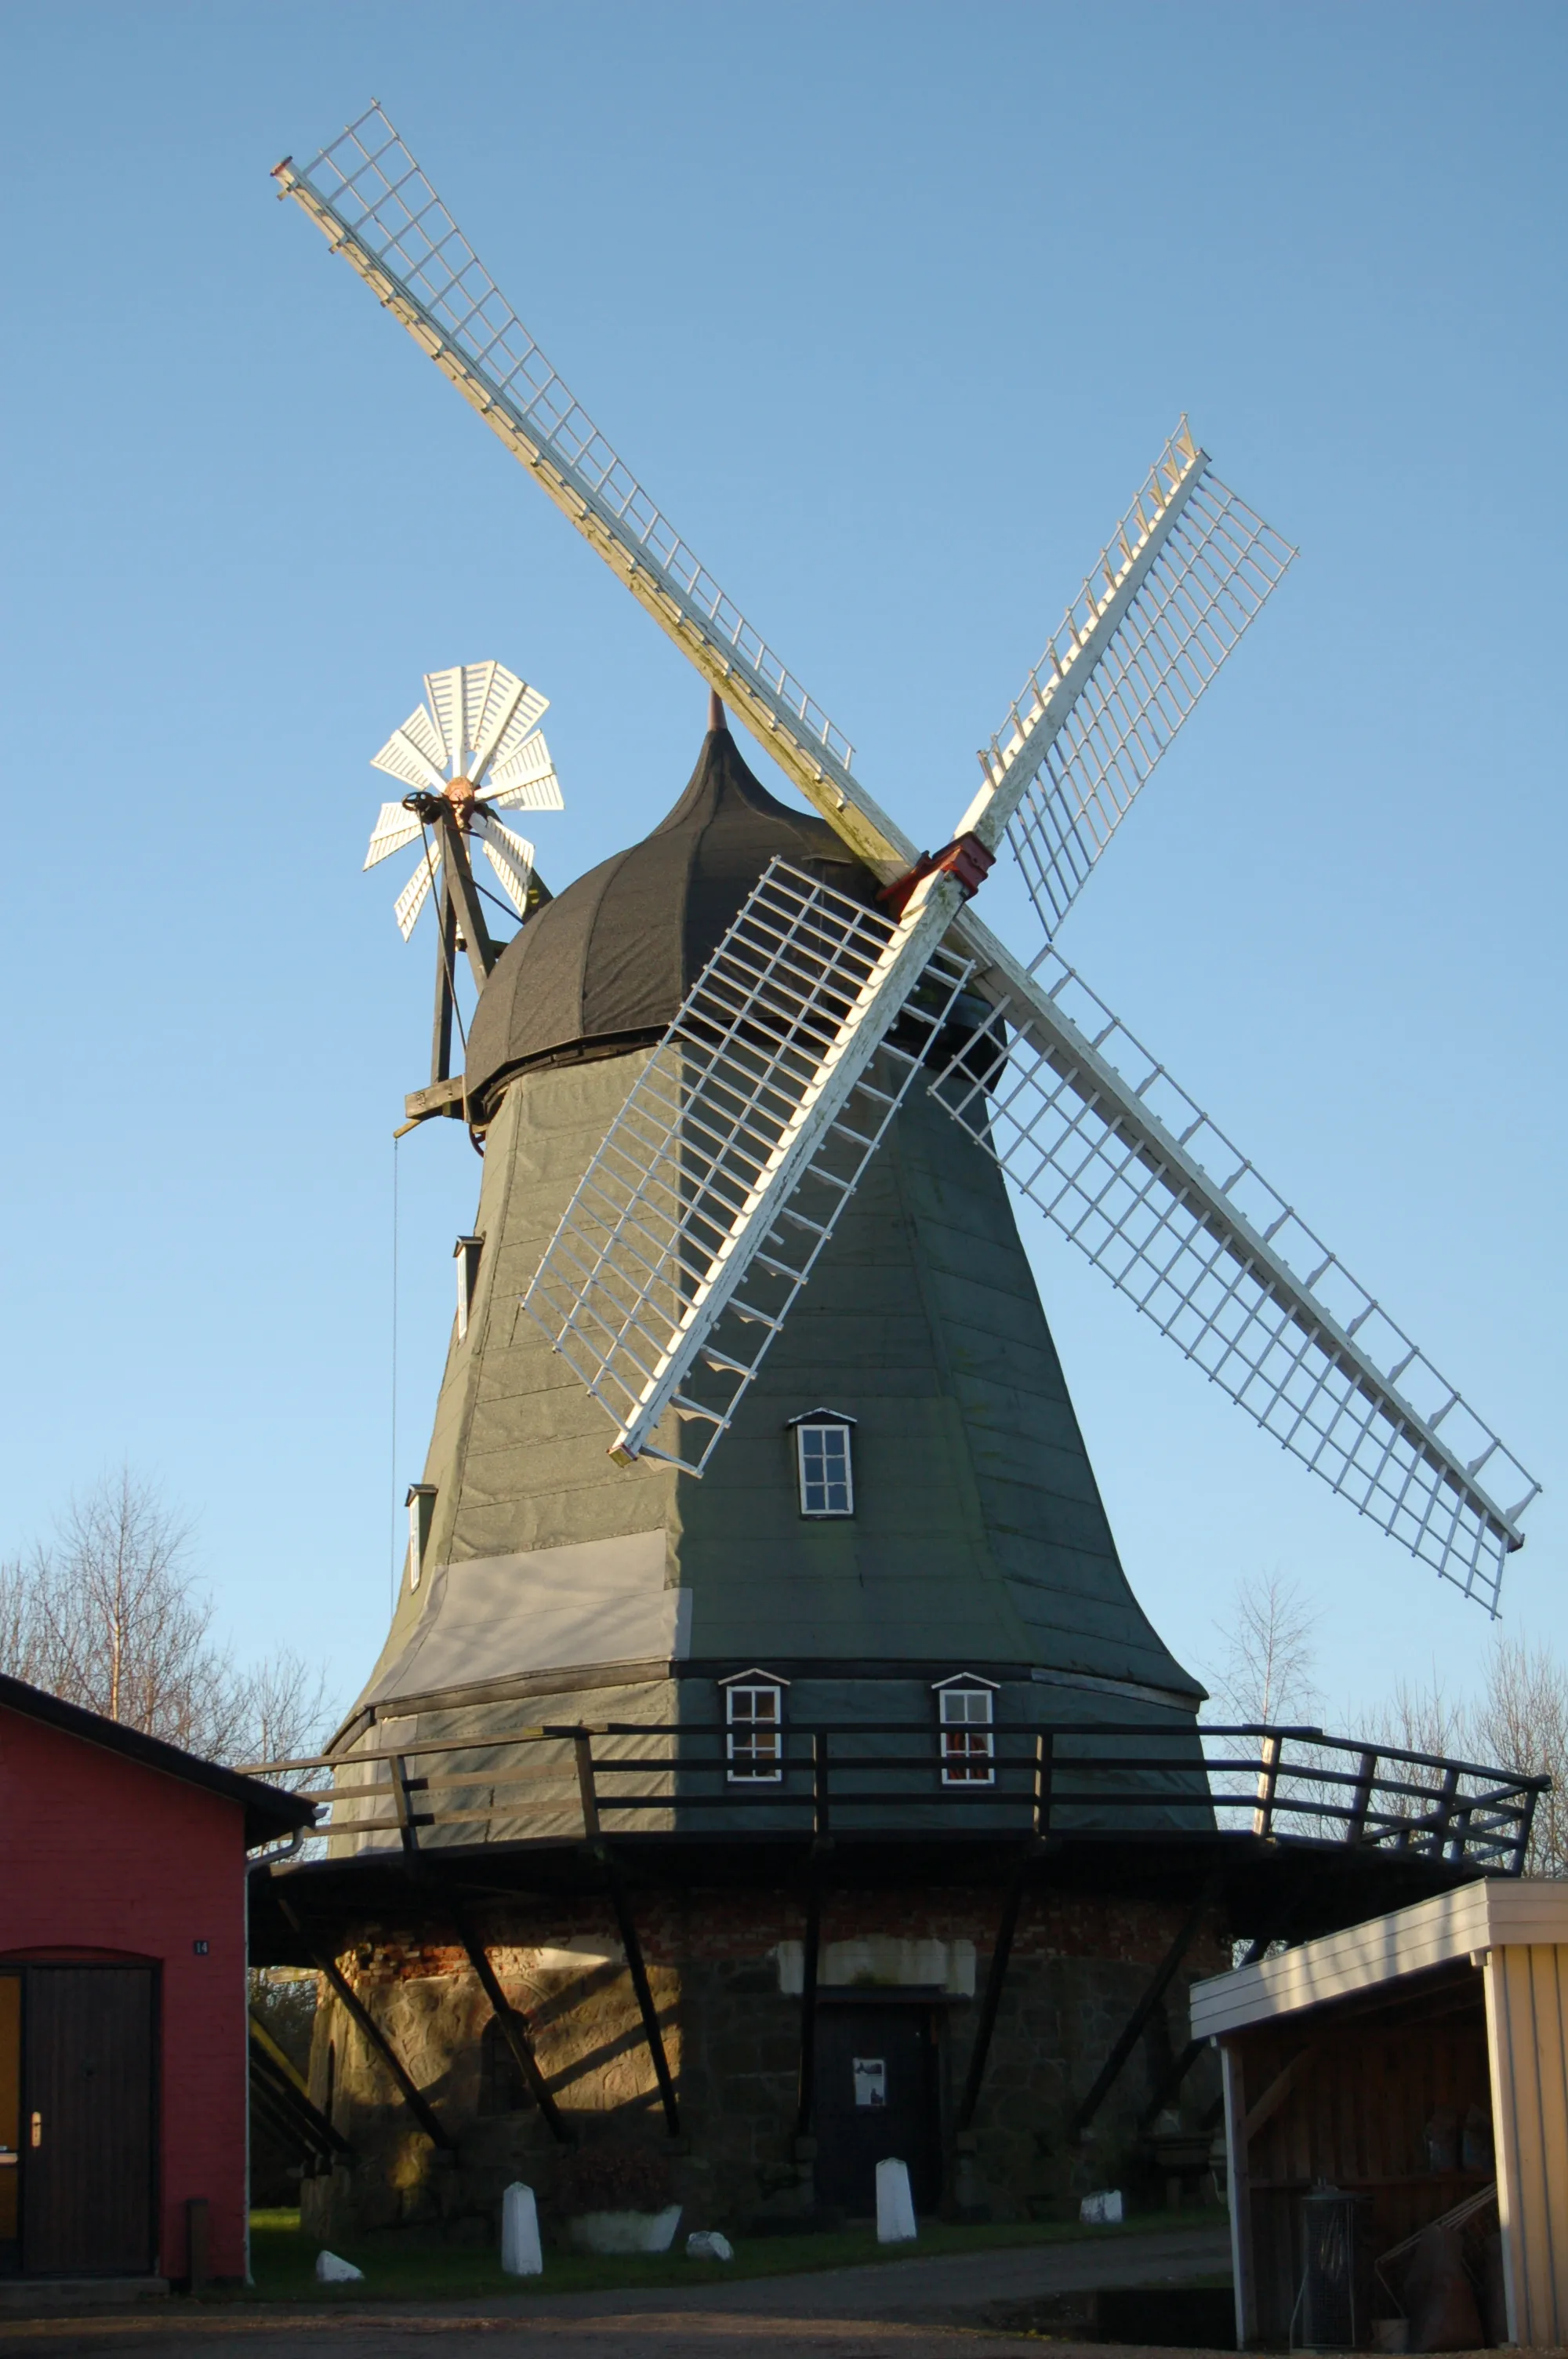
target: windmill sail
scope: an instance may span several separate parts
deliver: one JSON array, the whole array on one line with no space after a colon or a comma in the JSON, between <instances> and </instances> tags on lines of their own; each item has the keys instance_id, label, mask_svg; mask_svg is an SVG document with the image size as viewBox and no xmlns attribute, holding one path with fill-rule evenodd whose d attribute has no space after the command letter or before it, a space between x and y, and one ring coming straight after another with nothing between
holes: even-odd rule
<instances>
[{"instance_id":1,"label":"windmill sail","mask_svg":"<svg viewBox=\"0 0 1568 2359\"><path fill-rule=\"evenodd\" d=\"M382 109L373 106L302 168L284 162L275 175L349 262L683 650L775 755L782 766L885 880L908 869L916 851L852 776L852 746L690 550L577 400L492 280Z\"/></svg>"},{"instance_id":2,"label":"windmill sail","mask_svg":"<svg viewBox=\"0 0 1568 2359\"><path fill-rule=\"evenodd\" d=\"M968 966L935 946L946 915L939 891L897 924L775 858L697 981L579 1184L523 1300L617 1425L613 1454L663 1456L701 1473L968 977ZM669 1407L684 1413L682 1448L656 1447L650 1437ZM887 1038L908 1003L910 1038Z\"/></svg>"},{"instance_id":3,"label":"windmill sail","mask_svg":"<svg viewBox=\"0 0 1568 2359\"><path fill-rule=\"evenodd\" d=\"M979 756L989 786L1029 782L1008 830L1047 937L1052 938L1099 856L1173 738L1288 567L1295 551L1215 476L1184 419L1011 710L1007 732Z\"/></svg>"},{"instance_id":4,"label":"windmill sail","mask_svg":"<svg viewBox=\"0 0 1568 2359\"><path fill-rule=\"evenodd\" d=\"M982 981L1011 984L1013 997L993 1009L980 1047L936 1080L933 1093L1037 1207L1207 1375L1357 1508L1495 1614L1504 1557L1522 1541L1518 1521L1540 1487L1389 1315L1057 954L1029 974L990 938L995 962Z\"/></svg>"},{"instance_id":5,"label":"windmill sail","mask_svg":"<svg viewBox=\"0 0 1568 2359\"><path fill-rule=\"evenodd\" d=\"M1227 1390L1344 1493L1474 1595L1495 1605L1499 1566L1535 1486L1477 1420L1475 1449L1451 1440L1468 1414L1446 1388L1422 1404L1407 1396L1431 1371L1397 1329L1398 1353L1379 1366L1368 1349L1377 1309L1357 1288L1342 1321L1314 1289L1345 1275L1330 1258L1302 1277L1274 1250L1283 1227L1257 1229L1229 1194L1251 1168L1219 1184L1150 1111L1151 1081L1133 1088L1065 1017L1057 1003L966 908L955 909L949 940L993 1006L992 1055L1005 1063L1016 1120L969 1099L970 1126L1025 1186L1049 1197L1059 1141L1088 1137L1105 1108L1104 1184L1129 1183L1141 1208L1116 1217L1117 1248L1095 1256ZM301 170L286 160L275 176L753 734L857 855L885 883L909 875L917 849L852 775L853 749L681 540L523 327L379 107L373 108ZM1184 422L1134 506L982 761L985 784L957 833L975 829L991 849L1005 821L1048 940L1164 750L1290 562L1291 548L1215 479ZM625 1169L581 1214L581 1235L559 1236L529 1299L622 1427L627 1448L644 1446L660 1402L693 1407L679 1388L724 1310L707 1310L710 1279L773 1247L775 1198L731 1219L728 1245L686 1266L675 1188L656 1256L674 1292L665 1338L620 1331L609 1286L617 1222L634 1238L634 1201L663 1154L672 1173L684 1083L667 1075L673 1094L639 1146L617 1125ZM1162 1316L1155 1282L1162 1253L1202 1263L1200 1234L1219 1240L1231 1292L1182 1268L1179 1315ZM797 1106L787 1151L807 1164L822 1139L813 1089ZM1512 1467L1528 1488L1516 1507L1498 1504L1498 1473ZM1092 1075L1081 1124L1067 1120L1076 1075ZM1112 1168L1127 1138L1148 1183ZM1268 1303L1281 1308L1290 1330L1268 1346ZM1250 1302L1247 1329L1226 1326Z\"/></svg>"}]
</instances>

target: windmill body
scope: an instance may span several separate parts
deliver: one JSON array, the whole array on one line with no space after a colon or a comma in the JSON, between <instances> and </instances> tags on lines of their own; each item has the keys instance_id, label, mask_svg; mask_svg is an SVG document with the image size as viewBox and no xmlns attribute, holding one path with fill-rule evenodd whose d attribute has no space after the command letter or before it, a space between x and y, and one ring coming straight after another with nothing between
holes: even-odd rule
<instances>
[{"instance_id":1,"label":"windmill body","mask_svg":"<svg viewBox=\"0 0 1568 2359\"><path fill-rule=\"evenodd\" d=\"M482 1688L502 1704L552 1692L551 1718L568 1717L559 1673L655 1665L659 1679L700 1678L699 1717L712 1716L712 1682L764 1659L790 1680L795 1714L830 1719L878 1680L883 1718L928 1712L931 1682L968 1668L1029 1685L1059 1713L1071 1696L1192 1712L1200 1692L1152 1632L1128 1588L999 1170L949 1119L921 1097L908 1102L705 1481L653 1456L622 1472L607 1463L602 1419L518 1301L632 1080L770 858L785 855L858 894L875 891L827 829L767 795L724 727L709 732L690 786L663 827L565 892L516 939L490 978L470 1033L467 1082L470 1110L489 1122L477 1230L484 1240L471 1310L453 1341L424 1481L434 1498L416 1588L412 1556L388 1644L363 1701L375 1709ZM791 1421L818 1409L852 1421L853 1513L803 1516Z\"/></svg>"},{"instance_id":2,"label":"windmill body","mask_svg":"<svg viewBox=\"0 0 1568 2359\"><path fill-rule=\"evenodd\" d=\"M1165 2138L1203 2156L1218 2114L1211 2059L1186 2037L1184 1989L1232 1952L1352 1921L1468 1875L1520 1871L1539 1780L1307 1731L1202 1725L1202 1691L1143 1615L1119 1560L1014 1215L1029 1201L1274 1439L1424 1562L1490 1610L1535 1485L1375 1299L1060 958L1056 930L1172 742L1293 554L1217 476L1183 420L956 801L953 840L921 853L856 777L853 749L688 549L523 328L378 108L280 181L716 692L696 772L666 820L552 899L496 810L560 806L534 689L495 663L447 670L376 758L408 791L381 812L366 863L418 845L397 922L438 908L432 1074L407 1115L460 1114L485 1155L478 1211L456 1249L457 1312L392 1629L321 1769L330 1815L320 1853L253 1879L252 1953L321 1973L310 2100L329 2115L302 2207L322 2234L487 2210L516 2176L549 2190L552 2156L606 2129L676 2138L687 2199L736 2224L803 2225L869 2212L877 2160L909 2160L918 2205L967 2215L1071 2212L1087 2187L1151 2181ZM1020 955L989 931L973 902L1004 851L1018 858L1044 937ZM806 801L786 807L741 759L719 693ZM481 904L479 842L521 928L503 948ZM478 988L460 1073L452 1070L459 954Z\"/></svg>"}]
</instances>

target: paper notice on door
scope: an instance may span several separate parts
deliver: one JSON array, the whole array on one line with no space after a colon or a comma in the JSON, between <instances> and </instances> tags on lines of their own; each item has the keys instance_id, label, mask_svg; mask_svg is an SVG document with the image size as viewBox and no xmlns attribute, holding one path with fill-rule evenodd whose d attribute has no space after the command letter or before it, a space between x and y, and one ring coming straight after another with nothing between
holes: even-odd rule
<instances>
[{"instance_id":1,"label":"paper notice on door","mask_svg":"<svg viewBox=\"0 0 1568 2359\"><path fill-rule=\"evenodd\" d=\"M858 2107L883 2107L886 2104L886 2064L884 2059L854 2057L851 2060L855 2103Z\"/></svg>"}]
</instances>

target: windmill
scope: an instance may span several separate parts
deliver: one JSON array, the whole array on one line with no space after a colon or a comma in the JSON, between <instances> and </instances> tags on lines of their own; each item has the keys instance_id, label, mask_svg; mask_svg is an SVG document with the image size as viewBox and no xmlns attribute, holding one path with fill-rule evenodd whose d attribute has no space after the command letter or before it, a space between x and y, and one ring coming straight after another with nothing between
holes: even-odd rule
<instances>
[{"instance_id":1,"label":"windmill","mask_svg":"<svg viewBox=\"0 0 1568 2359\"><path fill-rule=\"evenodd\" d=\"M479 843L513 909L523 922L550 896L535 870L535 846L497 817L499 810L557 810L564 808L560 788L539 722L548 703L537 690L495 661L450 668L425 676L426 695L373 758L373 765L408 788L400 800L382 803L362 865L367 870L417 842L420 849L412 872L395 903L395 919L406 942L428 898L436 896L438 929L431 1090L421 1093L420 1113L461 1112L461 1089L450 1087L457 951L465 951L476 985L482 990L498 951L483 910L469 847Z\"/></svg>"},{"instance_id":2,"label":"windmill","mask_svg":"<svg viewBox=\"0 0 1568 2359\"><path fill-rule=\"evenodd\" d=\"M1030 1199L1219 1386L1363 1514L1495 1614L1504 1560L1539 1485L1397 1323L1059 955L1058 928L1164 751L1284 571L1293 551L1223 484L1182 421L979 759L980 783L940 851L923 854L855 777L852 746L680 538L518 320L378 104L303 168L283 161L275 176L883 886L882 908L871 914L779 866L760 884L605 1139L524 1298L612 1421L611 1451L624 1463L655 1451L701 1473L914 1075ZM1041 939L1019 955L979 920L970 899L1004 843L1020 864ZM954 1054L952 1011L973 998L985 1011Z\"/></svg>"},{"instance_id":3,"label":"windmill","mask_svg":"<svg viewBox=\"0 0 1568 2359\"><path fill-rule=\"evenodd\" d=\"M1281 1443L1485 1604L1534 1486L1380 1310L1059 957L1058 928L1163 753L1293 554L1217 477L1183 421L994 739L946 845L922 854L858 782L853 750L676 537L521 327L377 108L312 163L277 178L689 658L709 689L708 727L686 790L645 835L576 876L492 958L468 904L487 724L453 717L477 668L449 675L382 757L412 797L382 820L419 858L404 916L441 857L447 978L460 933L481 985L457 1074L408 1100L410 1115L460 1108L486 1149L396 1606L377 1661L325 1757L326 1854L252 1879L252 1955L320 1970L312 2075L356 2161L301 2190L324 2240L387 2217L481 2215L582 2126L663 2118L738 2225L865 2212L879 2158L908 2158L918 2203L1065 2202L1121 2178L1134 2142L1179 2100L1204 2156L1218 2100L1208 2050L1179 2037L1182 1978L1475 1875L1519 1872L1538 1787L1516 1774L1314 1731L1200 1723L1202 1686L1162 1641L1124 1569L1016 1220L1028 1198ZM1040 930L1018 956L979 922L975 896L1005 850L1018 860ZM808 808L786 807L745 765L726 707L776 758Z\"/></svg>"}]
</instances>

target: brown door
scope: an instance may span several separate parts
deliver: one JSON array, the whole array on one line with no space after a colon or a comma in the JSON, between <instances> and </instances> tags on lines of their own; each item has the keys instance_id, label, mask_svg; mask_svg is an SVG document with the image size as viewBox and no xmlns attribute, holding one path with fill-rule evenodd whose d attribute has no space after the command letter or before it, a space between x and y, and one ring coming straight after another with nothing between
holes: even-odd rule
<instances>
[{"instance_id":1,"label":"brown door","mask_svg":"<svg viewBox=\"0 0 1568 2359\"><path fill-rule=\"evenodd\" d=\"M28 1968L25 1974L22 2153L22 2256L26 2275L141 2275L152 2270L155 2176L154 2047L154 1973L150 1967L44 1966Z\"/></svg>"}]
</instances>

